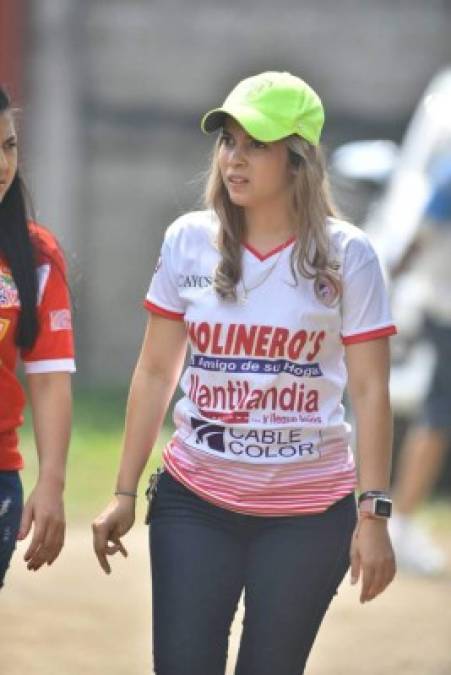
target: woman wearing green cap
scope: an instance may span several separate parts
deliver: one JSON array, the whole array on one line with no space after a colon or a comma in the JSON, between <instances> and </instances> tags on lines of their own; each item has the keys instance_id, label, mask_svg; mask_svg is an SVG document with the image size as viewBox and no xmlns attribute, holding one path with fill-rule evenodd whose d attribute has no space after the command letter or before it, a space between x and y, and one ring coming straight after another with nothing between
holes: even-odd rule
<instances>
[{"instance_id":1,"label":"woman wearing green cap","mask_svg":"<svg viewBox=\"0 0 451 675\"><path fill-rule=\"evenodd\" d=\"M388 496L391 446L391 419L388 391L388 336L394 333L378 259L363 232L335 218L327 191L325 171L318 146L324 115L320 99L305 82L287 73L268 72L241 81L220 107L209 112L201 121L204 132L219 130L206 190L207 210L183 215L168 228L145 302L151 316L130 389L123 454L114 498L94 523L94 546L101 567L110 573L107 555L126 552L120 539L134 523L136 487L181 374L188 344L191 358L180 382L184 394L174 410L175 432L164 453L164 470L153 479L150 491L155 671L158 675L224 675L229 630L242 590L246 612L235 675L299 675L303 670L322 619L351 562L351 582L361 581L360 601L365 602L379 595L394 577L395 565L386 525L392 506ZM347 380L357 424L358 480L341 398ZM357 483L360 489L358 517L354 494Z\"/></svg>"}]
</instances>

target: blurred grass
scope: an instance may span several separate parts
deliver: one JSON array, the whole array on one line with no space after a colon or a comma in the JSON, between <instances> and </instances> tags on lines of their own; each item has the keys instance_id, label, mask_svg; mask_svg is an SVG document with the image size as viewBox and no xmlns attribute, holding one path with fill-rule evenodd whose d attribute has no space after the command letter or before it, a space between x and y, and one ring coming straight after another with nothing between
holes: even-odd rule
<instances>
[{"instance_id":1,"label":"blurred grass","mask_svg":"<svg viewBox=\"0 0 451 675\"><path fill-rule=\"evenodd\" d=\"M74 420L71 446L69 455L66 488L66 508L68 521L91 521L107 504L114 490L116 473L119 461L127 394L125 390L77 390L74 394ZM438 533L449 533L449 524L451 520L451 498L441 495L427 503L418 516L429 527ZM142 520L145 512L145 502L144 493L148 477L161 462L161 453L172 432L171 412L169 412L157 442L141 480L138 491L137 518ZM23 478L25 493L28 494L34 483L37 470L37 461L28 411L24 427L21 431L21 447L26 463Z\"/></svg>"},{"instance_id":2,"label":"blurred grass","mask_svg":"<svg viewBox=\"0 0 451 675\"><path fill-rule=\"evenodd\" d=\"M90 521L106 506L115 488L115 480L120 454L127 394L127 390L83 390L74 392L74 406L73 429L68 465L65 496L68 521ZM26 467L22 475L26 495L32 489L37 471L37 461L29 414L28 410L24 426L20 433L22 454L24 455ZM161 462L161 454L164 446L171 434L171 418L169 414L140 482L137 517L142 519L145 509L144 493L148 476Z\"/></svg>"}]
</instances>

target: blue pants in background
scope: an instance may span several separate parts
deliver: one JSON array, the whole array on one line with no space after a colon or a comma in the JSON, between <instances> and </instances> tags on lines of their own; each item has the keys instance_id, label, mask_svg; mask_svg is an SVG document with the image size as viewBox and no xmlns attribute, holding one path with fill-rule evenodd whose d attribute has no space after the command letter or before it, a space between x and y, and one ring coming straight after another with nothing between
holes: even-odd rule
<instances>
[{"instance_id":1,"label":"blue pants in background","mask_svg":"<svg viewBox=\"0 0 451 675\"><path fill-rule=\"evenodd\" d=\"M4 578L16 545L16 540L20 525L23 503L23 494L21 480L17 471L0 471L0 589L4 583Z\"/></svg>"}]
</instances>

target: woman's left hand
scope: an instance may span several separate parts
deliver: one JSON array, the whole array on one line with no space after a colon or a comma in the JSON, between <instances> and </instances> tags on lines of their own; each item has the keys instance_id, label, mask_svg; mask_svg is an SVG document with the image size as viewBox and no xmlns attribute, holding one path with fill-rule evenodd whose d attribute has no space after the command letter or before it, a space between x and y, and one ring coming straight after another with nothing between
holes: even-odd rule
<instances>
[{"instance_id":1,"label":"woman's left hand","mask_svg":"<svg viewBox=\"0 0 451 675\"><path fill-rule=\"evenodd\" d=\"M25 504L18 536L18 540L22 540L27 537L34 523L34 528L31 542L24 556L28 569L36 571L46 563L50 566L59 554L64 544L65 530L65 520L62 488L58 485L39 480Z\"/></svg>"},{"instance_id":2,"label":"woman's left hand","mask_svg":"<svg viewBox=\"0 0 451 675\"><path fill-rule=\"evenodd\" d=\"M387 520L365 517L360 517L353 535L350 554L351 560L351 583L356 585L361 575L362 581L360 600L363 603L371 600L384 591L394 578L396 571L396 562L388 532Z\"/></svg>"}]
</instances>

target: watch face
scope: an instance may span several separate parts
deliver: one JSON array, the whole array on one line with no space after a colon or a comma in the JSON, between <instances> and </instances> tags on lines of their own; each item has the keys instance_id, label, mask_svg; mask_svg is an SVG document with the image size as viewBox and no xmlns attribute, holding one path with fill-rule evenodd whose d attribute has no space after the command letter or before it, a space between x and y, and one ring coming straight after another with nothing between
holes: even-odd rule
<instances>
[{"instance_id":1,"label":"watch face","mask_svg":"<svg viewBox=\"0 0 451 675\"><path fill-rule=\"evenodd\" d=\"M382 517L388 518L391 516L392 508L392 503L390 500L382 498L377 498L374 503L375 509L375 514Z\"/></svg>"}]
</instances>

